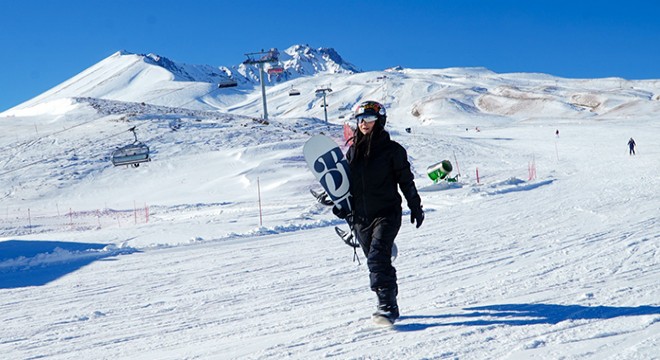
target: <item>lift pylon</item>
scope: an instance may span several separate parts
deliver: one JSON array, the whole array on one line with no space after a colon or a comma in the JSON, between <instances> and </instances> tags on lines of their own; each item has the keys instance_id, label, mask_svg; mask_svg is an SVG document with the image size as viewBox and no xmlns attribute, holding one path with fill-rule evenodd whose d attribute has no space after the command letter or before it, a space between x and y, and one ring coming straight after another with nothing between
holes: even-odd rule
<instances>
[{"instance_id":1,"label":"lift pylon","mask_svg":"<svg viewBox=\"0 0 660 360\"><path fill-rule=\"evenodd\" d=\"M248 53L244 54L249 58L242 63L249 65L257 65L259 69L259 74L261 87L263 108L263 114L264 120L268 120L267 105L265 88L264 79L264 63L276 63L280 60L278 59L279 53L274 47L267 52L263 50L260 52Z\"/></svg>"}]
</instances>

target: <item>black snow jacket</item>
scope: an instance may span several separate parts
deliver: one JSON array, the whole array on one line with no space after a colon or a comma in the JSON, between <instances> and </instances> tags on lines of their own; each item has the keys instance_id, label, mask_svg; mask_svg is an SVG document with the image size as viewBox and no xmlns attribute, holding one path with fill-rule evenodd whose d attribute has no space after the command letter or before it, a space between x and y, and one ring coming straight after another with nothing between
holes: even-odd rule
<instances>
[{"instance_id":1,"label":"black snow jacket","mask_svg":"<svg viewBox=\"0 0 660 360\"><path fill-rule=\"evenodd\" d=\"M414 183L414 176L411 172L406 150L398 143L390 139L389 133L380 129L372 136L370 150L368 142L363 142L357 148L355 144L348 149L346 156L350 165L351 175L351 183L350 187L354 202L353 207L356 220L362 222L371 222L376 218L402 212L401 206L402 199L397 189L397 184L406 199L409 209L419 209L421 205L421 200Z\"/></svg>"}]
</instances>

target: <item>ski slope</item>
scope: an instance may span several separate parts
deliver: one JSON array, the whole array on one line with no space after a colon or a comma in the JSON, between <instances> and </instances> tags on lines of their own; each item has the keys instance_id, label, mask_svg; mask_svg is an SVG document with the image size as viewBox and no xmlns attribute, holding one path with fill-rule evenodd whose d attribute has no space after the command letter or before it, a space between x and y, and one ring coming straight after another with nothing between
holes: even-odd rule
<instances>
[{"instance_id":1,"label":"ski slope","mask_svg":"<svg viewBox=\"0 0 660 360\"><path fill-rule=\"evenodd\" d=\"M614 91L614 79L569 80L537 74L495 74L482 69L449 69L328 75L300 78L268 88L270 120L258 119L261 103L256 90L217 110L197 104L195 97L146 102L114 90L122 98L64 97L0 113L0 201L0 352L5 358L94 359L270 359L274 358L407 359L657 359L660 348L660 297L658 250L660 246L660 155L656 92L652 82L631 83L634 89ZM333 232L342 222L309 195L309 188L318 188L302 157L302 145L312 134L325 133L342 142L342 126L351 103L370 98L389 104L388 130L408 151L427 218L420 229L412 226L404 203L404 221L397 239L401 318L392 329L375 327L369 320L377 301L368 287L368 272L363 256L360 264L352 260L353 253ZM134 141L128 127L136 126L138 138L151 147L153 160L136 168L112 167L108 157L114 148ZM425 173L427 165L449 158L461 182L451 186L432 185ZM329 97L329 124L310 91L331 81L334 92ZM631 135L638 143L637 156L629 156L626 144ZM297 98L286 95L292 85L308 93ZM150 93L133 82L132 93Z\"/></svg>"}]
</instances>

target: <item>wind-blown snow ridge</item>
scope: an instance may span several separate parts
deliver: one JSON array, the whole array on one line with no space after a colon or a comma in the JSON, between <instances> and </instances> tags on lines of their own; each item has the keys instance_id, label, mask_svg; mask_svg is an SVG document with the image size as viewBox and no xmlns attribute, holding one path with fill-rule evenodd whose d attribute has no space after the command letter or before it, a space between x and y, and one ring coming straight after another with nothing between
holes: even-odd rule
<instances>
[{"instance_id":1,"label":"wind-blown snow ridge","mask_svg":"<svg viewBox=\"0 0 660 360\"><path fill-rule=\"evenodd\" d=\"M43 267L56 265L70 263L82 260L95 260L113 256L131 254L138 250L124 244L119 246L112 244L106 246L101 249L73 250L67 250L60 247L55 247L52 251L35 254L31 256L19 256L15 258L6 258L6 253L4 259L0 259L0 273L12 271L22 271L37 267Z\"/></svg>"},{"instance_id":2,"label":"wind-blown snow ridge","mask_svg":"<svg viewBox=\"0 0 660 360\"><path fill-rule=\"evenodd\" d=\"M531 182L527 182L523 180L516 178L510 178L510 179L500 182L494 184L490 184L485 187L496 190L488 190L484 192L484 194L491 195L497 195L506 194L511 192L524 191L535 189L539 187L552 184L554 181L554 179L550 179ZM479 192L482 190L479 188L475 188L474 191Z\"/></svg>"},{"instance_id":3,"label":"wind-blown snow ridge","mask_svg":"<svg viewBox=\"0 0 660 360\"><path fill-rule=\"evenodd\" d=\"M229 238L233 239L238 238L245 238L257 236L274 235L312 229L325 228L331 226L343 225L346 222L334 219L332 220L318 220L312 223L298 224L277 225L272 227L262 227L243 233L233 233L227 234L225 238Z\"/></svg>"}]
</instances>

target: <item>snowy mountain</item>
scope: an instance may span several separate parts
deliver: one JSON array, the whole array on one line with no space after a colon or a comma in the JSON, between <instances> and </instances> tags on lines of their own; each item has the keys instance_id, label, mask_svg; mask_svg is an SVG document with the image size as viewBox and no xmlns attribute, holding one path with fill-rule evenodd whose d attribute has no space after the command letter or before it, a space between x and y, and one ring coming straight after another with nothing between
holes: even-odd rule
<instances>
[{"instance_id":1,"label":"snowy mountain","mask_svg":"<svg viewBox=\"0 0 660 360\"><path fill-rule=\"evenodd\" d=\"M542 74L499 74L483 68L417 69L396 68L360 73L333 51L294 46L278 54L283 76L267 87L269 120L261 119L261 93L244 64L224 68L176 63L161 56L116 53L47 92L0 115L0 204L0 352L6 358L223 359L321 358L380 359L656 359L660 349L660 261L660 207L659 88L657 80L569 79ZM387 104L389 131L407 150L426 213L425 223L418 229L411 225L405 203L403 224L397 238L400 320L392 329L376 328L369 319L375 304L364 259L352 263L353 253L334 233L334 227L345 225L309 195L309 188L319 189L302 156L302 145L313 134L325 133L344 145L342 129L354 105L369 98ZM112 151L135 141L129 127L150 151L151 160L136 168L111 165ZM451 160L461 181L432 185L425 168L444 159ZM328 123L315 89L332 87L327 96ZM239 81L236 88L217 88L217 82L228 77ZM626 144L631 136L638 143L637 154L630 156Z\"/></svg>"},{"instance_id":2,"label":"snowy mountain","mask_svg":"<svg viewBox=\"0 0 660 360\"><path fill-rule=\"evenodd\" d=\"M442 119L484 119L488 122L512 119L563 118L597 119L626 116L657 111L660 97L655 80L631 81L618 78L598 79L565 79L542 74L498 74L483 68L454 68L435 70L417 70L398 67L379 72L362 73L353 65L343 60L335 50L327 48L313 49L308 46L295 45L282 52L272 49L279 62L265 64L266 70L277 66L281 69L280 73L267 74L268 98L275 106L268 112L275 116L287 116L324 118L320 98L310 98L318 87L331 87L334 91L328 101L340 101L327 109L331 118L345 117L356 103L363 98L377 99L393 109L399 119L412 117L424 124ZM85 97L205 110L216 110L251 116L262 116L260 92L254 91L259 81L257 66L243 63L232 67L182 64L154 54L142 55L119 51L43 94L4 112L5 116L35 111L35 107L52 108L43 104L57 100ZM292 99L288 93L294 88L307 95ZM218 84L233 81L239 85L234 88L218 88ZM401 101L401 95L412 95L413 101L409 104ZM322 84L306 81L309 77L323 79Z\"/></svg>"},{"instance_id":3,"label":"snowy mountain","mask_svg":"<svg viewBox=\"0 0 660 360\"><path fill-rule=\"evenodd\" d=\"M276 51L278 58L278 62L266 64L264 68L266 71L274 68L281 68L282 72L278 73L268 74L267 79L268 84L272 85L304 76L312 76L318 74L352 74L362 72L358 68L346 61L332 48L324 48L314 49L306 45L295 45L290 47L282 52ZM260 82L258 68L254 65L248 65L242 64L238 66L237 71L246 78L256 83Z\"/></svg>"},{"instance_id":4,"label":"snowy mountain","mask_svg":"<svg viewBox=\"0 0 660 360\"><path fill-rule=\"evenodd\" d=\"M144 102L158 104L170 103L174 100L189 99L195 100L193 107L211 108L220 107L227 104L229 98L231 102L237 102L245 91L251 91L260 83L258 65L241 64L229 67L224 66L194 65L175 62L165 57L154 54L135 54L123 50L115 53L70 79L36 97L5 112L10 114L18 110L49 101L77 97L92 97L123 101ZM345 61L333 48L320 48L316 50L304 45L295 45L281 53L275 49L271 50L278 55L279 61L265 64L264 71L277 66L282 69L281 73L266 75L266 83L270 85L305 76L312 76L318 74L350 74L359 72L358 68ZM232 82L238 85L237 89L228 88L218 89L218 85ZM178 106L189 105L190 101L177 103Z\"/></svg>"}]
</instances>

